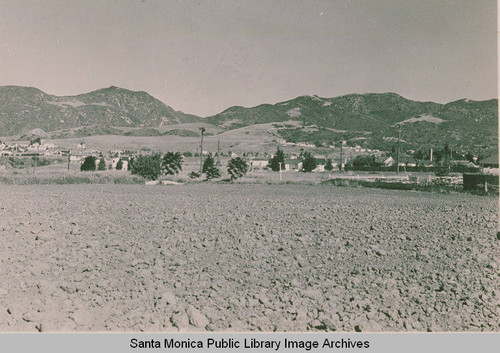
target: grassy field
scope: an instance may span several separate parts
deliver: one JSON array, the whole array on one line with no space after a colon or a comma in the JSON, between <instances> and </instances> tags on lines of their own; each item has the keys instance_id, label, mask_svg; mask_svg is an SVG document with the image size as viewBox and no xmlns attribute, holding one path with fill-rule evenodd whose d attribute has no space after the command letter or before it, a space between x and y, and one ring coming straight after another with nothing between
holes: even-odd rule
<instances>
[{"instance_id":1,"label":"grassy field","mask_svg":"<svg viewBox=\"0 0 500 353\"><path fill-rule=\"evenodd\" d=\"M15 184L46 184L69 183L73 180L77 183L118 183L131 183L144 182L145 180L137 176L131 175L130 171L124 171L110 170L95 172L80 172L80 162L72 161L68 170L67 162L59 163L55 163L41 167L37 167L17 168L5 170L0 170L0 183ZM345 177L353 177L352 173L348 174L340 173L336 171L331 172L306 173L294 171L283 171L280 178L280 173L268 170L251 170L242 178L235 182L239 183L294 183L315 184L323 182L332 178ZM190 183L202 180L203 178L194 180L189 177L189 173L193 171L199 172L200 168L200 157L185 157L182 170L178 175L170 176L161 176L161 180L170 180L179 181L185 183ZM221 178L217 179L212 182L228 179L227 167L228 157L220 157L220 164ZM366 177L387 176L387 174L374 174L362 173ZM400 178L405 178L403 173Z\"/></svg>"},{"instance_id":2,"label":"grassy field","mask_svg":"<svg viewBox=\"0 0 500 353\"><path fill-rule=\"evenodd\" d=\"M397 174L393 172L352 172L342 173L338 171L305 173L296 171L283 171L280 179L280 173L269 170L250 169L246 175L234 182L240 184L284 184L288 183L308 185L325 183L329 182L338 186L395 188L396 189L415 189L431 191L461 191L461 185L455 185L451 187L431 187L427 185L420 184L415 187L404 185L397 187L396 182L406 182L411 177L420 182L425 182L436 179L434 173L403 173ZM124 171L111 170L91 172L80 172L80 162L72 161L68 170L67 162L59 162L40 167L33 167L17 168L0 170L0 184L16 184L20 185L39 184L128 184L146 183L145 179L137 175L132 175L130 171ZM163 175L158 179L186 183L204 182L204 178L192 179L188 176L192 172L200 172L200 157L185 157L182 169L177 175ZM209 182L213 183L229 181L230 176L227 171L228 157L220 157L220 165L221 177ZM390 186L383 181L391 181ZM377 185L376 180L382 180Z\"/></svg>"},{"instance_id":3,"label":"grassy field","mask_svg":"<svg viewBox=\"0 0 500 353\"><path fill-rule=\"evenodd\" d=\"M231 151L239 154L250 152L254 153L258 152L262 155L266 153L275 153L279 136L277 132L278 128L283 126L300 125L300 122L292 121L285 122L261 124L225 131L210 124L178 124L161 127L156 129L161 133L175 129L186 130L199 134L199 128L203 126L206 130L203 149L213 153L217 152L218 141L223 154ZM78 151L77 146L83 142L88 150L97 150L105 153L112 150L134 150L149 149L156 152L164 153L168 151L192 152L199 151L200 143L200 137L189 137L172 135L156 136L150 136L96 135L97 136L76 137L60 139L54 139L48 138L47 140L65 150ZM286 153L300 153L300 147L293 146L281 146ZM30 141L18 140L19 136L9 137L0 137L1 141L25 143ZM317 148L313 152L324 155L332 153L329 148ZM136 130L138 128L123 128L118 129L124 132Z\"/></svg>"}]
</instances>

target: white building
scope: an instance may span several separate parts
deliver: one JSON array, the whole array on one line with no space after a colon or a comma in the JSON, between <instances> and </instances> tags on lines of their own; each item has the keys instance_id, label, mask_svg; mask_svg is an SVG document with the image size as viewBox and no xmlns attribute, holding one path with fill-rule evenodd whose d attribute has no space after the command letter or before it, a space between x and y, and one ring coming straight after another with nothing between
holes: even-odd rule
<instances>
[{"instance_id":1,"label":"white building","mask_svg":"<svg viewBox=\"0 0 500 353\"><path fill-rule=\"evenodd\" d=\"M252 169L257 168L255 169L259 169L264 168L268 166L269 161L268 159L258 158L254 158L256 159L251 159L250 164Z\"/></svg>"}]
</instances>

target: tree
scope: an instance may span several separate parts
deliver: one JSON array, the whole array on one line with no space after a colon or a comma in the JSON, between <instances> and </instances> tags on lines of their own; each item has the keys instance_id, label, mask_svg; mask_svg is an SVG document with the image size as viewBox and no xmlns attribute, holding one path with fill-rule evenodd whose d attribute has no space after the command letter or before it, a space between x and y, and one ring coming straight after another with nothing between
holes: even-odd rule
<instances>
[{"instance_id":1,"label":"tree","mask_svg":"<svg viewBox=\"0 0 500 353\"><path fill-rule=\"evenodd\" d=\"M269 163L269 167L274 171L279 171L280 169L280 162L281 164L281 169L284 169L285 159L283 151L278 148L277 152L276 153L273 158L270 159Z\"/></svg>"},{"instance_id":2,"label":"tree","mask_svg":"<svg viewBox=\"0 0 500 353\"><path fill-rule=\"evenodd\" d=\"M227 166L227 170L230 175L232 181L233 180L242 177L246 174L248 170L248 166L246 162L242 158L238 157L237 158L233 158L228 162Z\"/></svg>"},{"instance_id":3,"label":"tree","mask_svg":"<svg viewBox=\"0 0 500 353\"><path fill-rule=\"evenodd\" d=\"M180 152L167 152L164 156L162 162L162 167L164 168L166 176L167 175L174 175L179 173L179 171L182 171L183 158Z\"/></svg>"},{"instance_id":4,"label":"tree","mask_svg":"<svg viewBox=\"0 0 500 353\"><path fill-rule=\"evenodd\" d=\"M351 163L353 167L367 167L376 166L376 160L374 155L358 155Z\"/></svg>"},{"instance_id":5,"label":"tree","mask_svg":"<svg viewBox=\"0 0 500 353\"><path fill-rule=\"evenodd\" d=\"M442 158L442 156L443 152L441 151L434 151L433 156L433 158L434 162L439 163L441 162Z\"/></svg>"},{"instance_id":6,"label":"tree","mask_svg":"<svg viewBox=\"0 0 500 353\"><path fill-rule=\"evenodd\" d=\"M206 173L208 169L214 166L214 160L211 154L208 154L208 155L203 164L202 171L202 173Z\"/></svg>"},{"instance_id":7,"label":"tree","mask_svg":"<svg viewBox=\"0 0 500 353\"><path fill-rule=\"evenodd\" d=\"M101 158L98 164L97 168L99 171L103 171L107 169L106 168L105 159L103 158Z\"/></svg>"},{"instance_id":8,"label":"tree","mask_svg":"<svg viewBox=\"0 0 500 353\"><path fill-rule=\"evenodd\" d=\"M31 139L29 144L30 146L36 144L34 143L38 143L39 145L43 144L41 142L41 138L39 137L35 137L37 138Z\"/></svg>"},{"instance_id":9,"label":"tree","mask_svg":"<svg viewBox=\"0 0 500 353\"><path fill-rule=\"evenodd\" d=\"M117 163L116 166L116 170L122 170L123 166L123 162L121 158L120 158Z\"/></svg>"},{"instance_id":10,"label":"tree","mask_svg":"<svg viewBox=\"0 0 500 353\"><path fill-rule=\"evenodd\" d=\"M221 176L220 170L216 167L214 166L212 166L208 168L205 173L206 175L206 179L208 180L218 178Z\"/></svg>"},{"instance_id":11,"label":"tree","mask_svg":"<svg viewBox=\"0 0 500 353\"><path fill-rule=\"evenodd\" d=\"M474 156L471 152L467 152L465 156L465 159L471 162L475 162L474 157Z\"/></svg>"},{"instance_id":12,"label":"tree","mask_svg":"<svg viewBox=\"0 0 500 353\"><path fill-rule=\"evenodd\" d=\"M333 166L332 161L331 159L327 159L326 162L325 166L325 170L329 171L333 170Z\"/></svg>"},{"instance_id":13,"label":"tree","mask_svg":"<svg viewBox=\"0 0 500 353\"><path fill-rule=\"evenodd\" d=\"M317 166L317 162L310 152L304 152L303 154L303 158L302 171L305 172L310 172L316 168Z\"/></svg>"},{"instance_id":14,"label":"tree","mask_svg":"<svg viewBox=\"0 0 500 353\"><path fill-rule=\"evenodd\" d=\"M423 151L425 150L420 149L415 152L414 157L417 160L424 160L426 155L427 154Z\"/></svg>"},{"instance_id":15,"label":"tree","mask_svg":"<svg viewBox=\"0 0 500 353\"><path fill-rule=\"evenodd\" d=\"M137 174L141 176L146 179L152 180L156 180L161 174L162 169L161 166L161 156L158 154L154 154L152 155L140 155L135 158L131 159L129 163L129 169L132 174Z\"/></svg>"},{"instance_id":16,"label":"tree","mask_svg":"<svg viewBox=\"0 0 500 353\"><path fill-rule=\"evenodd\" d=\"M96 169L96 157L92 156L88 156L86 157L85 157L84 161L80 168L81 171L95 171Z\"/></svg>"},{"instance_id":17,"label":"tree","mask_svg":"<svg viewBox=\"0 0 500 353\"><path fill-rule=\"evenodd\" d=\"M206 174L206 179L208 180L220 177L221 175L220 171L215 165L214 159L211 154L209 154L203 164L202 171L202 172Z\"/></svg>"}]
</instances>

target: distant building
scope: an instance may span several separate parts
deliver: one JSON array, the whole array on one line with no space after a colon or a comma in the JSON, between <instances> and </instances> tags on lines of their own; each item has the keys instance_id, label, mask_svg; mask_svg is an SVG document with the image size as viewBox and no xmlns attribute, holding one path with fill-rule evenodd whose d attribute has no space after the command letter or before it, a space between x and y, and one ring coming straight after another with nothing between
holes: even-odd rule
<instances>
[{"instance_id":1,"label":"distant building","mask_svg":"<svg viewBox=\"0 0 500 353\"><path fill-rule=\"evenodd\" d=\"M325 165L323 164L318 164L316 168L312 171L315 172L324 172L325 170Z\"/></svg>"},{"instance_id":2,"label":"distant building","mask_svg":"<svg viewBox=\"0 0 500 353\"><path fill-rule=\"evenodd\" d=\"M477 168L478 166L472 162L471 162L467 160L452 160L450 163L451 166L461 166L469 168Z\"/></svg>"},{"instance_id":3,"label":"distant building","mask_svg":"<svg viewBox=\"0 0 500 353\"><path fill-rule=\"evenodd\" d=\"M298 159L285 159L285 168L283 168L287 171L298 171L302 169L302 161L301 161Z\"/></svg>"},{"instance_id":4,"label":"distant building","mask_svg":"<svg viewBox=\"0 0 500 353\"><path fill-rule=\"evenodd\" d=\"M43 142L39 147L39 149L43 150L54 149L58 147L58 146L53 143L51 143Z\"/></svg>"},{"instance_id":5,"label":"distant building","mask_svg":"<svg viewBox=\"0 0 500 353\"><path fill-rule=\"evenodd\" d=\"M391 156L392 157L389 157L383 161L383 165L386 167L390 167L395 164L396 164L396 160Z\"/></svg>"},{"instance_id":6,"label":"distant building","mask_svg":"<svg viewBox=\"0 0 500 353\"><path fill-rule=\"evenodd\" d=\"M483 169L483 173L490 174L498 175L500 174L499 165L499 157L498 153L490 156L479 161L478 163Z\"/></svg>"},{"instance_id":7,"label":"distant building","mask_svg":"<svg viewBox=\"0 0 500 353\"><path fill-rule=\"evenodd\" d=\"M251 169L259 169L267 167L269 163L269 161L268 159L260 158L254 158L250 160Z\"/></svg>"},{"instance_id":8,"label":"distant building","mask_svg":"<svg viewBox=\"0 0 500 353\"><path fill-rule=\"evenodd\" d=\"M412 160L407 156L402 155L404 156L400 156L399 161L397 164L397 160L391 156L384 160L383 165L383 166L387 167L396 166L399 164L399 167L416 167L416 162Z\"/></svg>"},{"instance_id":9,"label":"distant building","mask_svg":"<svg viewBox=\"0 0 500 353\"><path fill-rule=\"evenodd\" d=\"M315 159L318 166L320 165L325 166L327 161L323 156L314 156Z\"/></svg>"},{"instance_id":10,"label":"distant building","mask_svg":"<svg viewBox=\"0 0 500 353\"><path fill-rule=\"evenodd\" d=\"M111 159L111 167L112 169L116 169L116 167L120 159L122 160L122 170L128 170L128 158L126 157L116 157ZM107 163L109 163L108 160Z\"/></svg>"}]
</instances>

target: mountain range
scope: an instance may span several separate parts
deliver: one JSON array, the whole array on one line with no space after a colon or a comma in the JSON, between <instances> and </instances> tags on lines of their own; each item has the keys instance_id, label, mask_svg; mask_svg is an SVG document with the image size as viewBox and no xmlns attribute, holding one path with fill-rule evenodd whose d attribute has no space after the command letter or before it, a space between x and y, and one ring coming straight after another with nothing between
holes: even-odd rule
<instances>
[{"instance_id":1,"label":"mountain range","mask_svg":"<svg viewBox=\"0 0 500 353\"><path fill-rule=\"evenodd\" d=\"M0 136L20 134L36 128L46 131L50 131L87 126L155 127L186 122L197 122L200 118L173 109L145 92L136 92L112 86L81 95L60 97L47 94L36 88L12 86L2 86L0 90Z\"/></svg>"},{"instance_id":2,"label":"mountain range","mask_svg":"<svg viewBox=\"0 0 500 353\"><path fill-rule=\"evenodd\" d=\"M272 105L265 104L250 108L245 108L237 106L229 108L219 114L206 118L207 122L229 128L233 128L260 123L283 121L292 119L302 121L304 126L312 126L316 129L281 129L280 133L288 141L307 141L318 144L330 143L343 139L355 141L362 146L387 150L398 135L399 127L402 131L402 137L409 147L416 149L443 146L447 143L458 149L474 151L498 148L498 100L474 101L466 98L445 104L430 102L420 102L407 99L394 93L372 93L370 94L354 94L331 98L323 98L316 95L299 97Z\"/></svg>"},{"instance_id":3,"label":"mountain range","mask_svg":"<svg viewBox=\"0 0 500 353\"><path fill-rule=\"evenodd\" d=\"M34 129L40 129L47 132L82 127L92 127L96 134L118 134L122 132L112 127L147 128L156 128L168 125L186 123L208 123L228 131L252 125L293 120L302 122L302 127L291 125L278 130L279 136L288 141L307 141L319 144L334 143L340 139L348 139L367 147L387 149L401 128L402 137L409 146L416 148L432 145L448 143L461 149L470 150L498 148L498 100L475 101L463 99L446 104L413 101L394 93L354 94L331 98L323 98L315 95L305 96L274 104L264 104L249 108L233 106L218 114L204 118L177 111L145 92L137 92L113 86L84 94L60 97L47 94L36 88L3 85L0 89L0 136L20 135ZM150 133L155 136L154 130L149 129Z\"/></svg>"}]
</instances>

